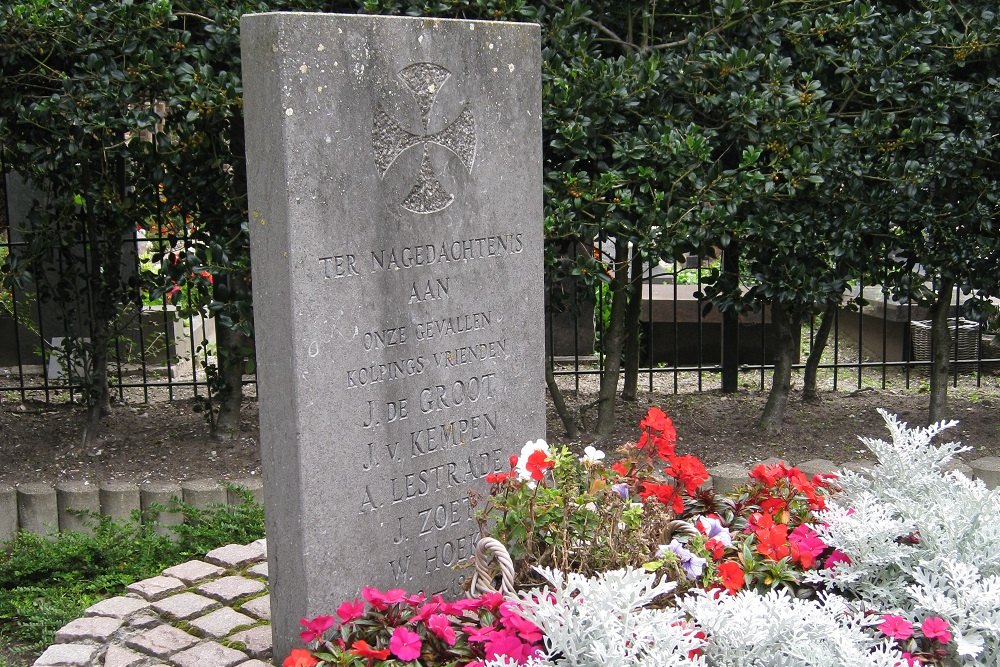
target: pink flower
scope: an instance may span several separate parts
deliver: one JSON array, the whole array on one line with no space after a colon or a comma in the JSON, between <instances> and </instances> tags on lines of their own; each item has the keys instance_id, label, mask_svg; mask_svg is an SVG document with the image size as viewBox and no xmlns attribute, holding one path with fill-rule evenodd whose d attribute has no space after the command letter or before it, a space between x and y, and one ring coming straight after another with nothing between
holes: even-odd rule
<instances>
[{"instance_id":1,"label":"pink flower","mask_svg":"<svg viewBox=\"0 0 1000 667\"><path fill-rule=\"evenodd\" d=\"M533 654L534 650L529 646L525 644L517 637L513 634L508 632L497 632L490 640L486 642L484 649L487 660L492 660L500 656L507 656L513 659L519 664L523 664L528 657Z\"/></svg>"},{"instance_id":2,"label":"pink flower","mask_svg":"<svg viewBox=\"0 0 1000 667\"><path fill-rule=\"evenodd\" d=\"M407 592L403 589L393 589L383 592L376 588L370 587L362 588L362 596L375 610L382 611L386 609L388 605L402 602L407 599Z\"/></svg>"},{"instance_id":3,"label":"pink flower","mask_svg":"<svg viewBox=\"0 0 1000 667\"><path fill-rule=\"evenodd\" d=\"M429 617L427 625L431 632L440 638L449 646L454 646L456 642L456 634L448 618L442 614L436 614Z\"/></svg>"},{"instance_id":4,"label":"pink flower","mask_svg":"<svg viewBox=\"0 0 1000 667\"><path fill-rule=\"evenodd\" d=\"M466 633L468 642L472 642L483 643L491 640L497 629L491 626L481 627L467 625L462 628L465 633Z\"/></svg>"},{"instance_id":5,"label":"pink flower","mask_svg":"<svg viewBox=\"0 0 1000 667\"><path fill-rule=\"evenodd\" d=\"M902 656L907 662L908 667L913 667L922 664L922 661L919 657L915 656L908 652L903 652Z\"/></svg>"},{"instance_id":6,"label":"pink flower","mask_svg":"<svg viewBox=\"0 0 1000 667\"><path fill-rule=\"evenodd\" d=\"M936 640L944 644L948 643L952 637L949 624L945 619L938 617L928 617L921 622L921 630L924 636L929 639Z\"/></svg>"},{"instance_id":7,"label":"pink flower","mask_svg":"<svg viewBox=\"0 0 1000 667\"><path fill-rule=\"evenodd\" d=\"M804 569L811 569L815 564L817 559L827 547L812 528L805 524L799 524L788 537L792 550L792 557L801 564Z\"/></svg>"},{"instance_id":8,"label":"pink flower","mask_svg":"<svg viewBox=\"0 0 1000 667\"><path fill-rule=\"evenodd\" d=\"M844 563L849 564L852 562L849 556L843 552L835 549L826 559L824 565L824 569L832 569L839 563Z\"/></svg>"},{"instance_id":9,"label":"pink flower","mask_svg":"<svg viewBox=\"0 0 1000 667\"><path fill-rule=\"evenodd\" d=\"M901 640L905 640L909 638L913 635L913 629L912 624L901 616L889 614L884 614L882 623L877 627L881 632L888 637Z\"/></svg>"},{"instance_id":10,"label":"pink flower","mask_svg":"<svg viewBox=\"0 0 1000 667\"><path fill-rule=\"evenodd\" d=\"M415 660L420 656L422 643L419 635L403 626L399 626L394 629L389 644L389 648L392 654L401 660L407 662Z\"/></svg>"},{"instance_id":11,"label":"pink flower","mask_svg":"<svg viewBox=\"0 0 1000 667\"><path fill-rule=\"evenodd\" d=\"M331 616L318 616L313 619L308 619L302 618L299 623L307 628L299 634L303 642L309 643L320 638L326 630L334 626L337 621Z\"/></svg>"},{"instance_id":12,"label":"pink flower","mask_svg":"<svg viewBox=\"0 0 1000 667\"><path fill-rule=\"evenodd\" d=\"M365 607L363 600L358 599L351 601L347 601L343 603L337 608L336 613L343 623L348 623L364 615Z\"/></svg>"}]
</instances>

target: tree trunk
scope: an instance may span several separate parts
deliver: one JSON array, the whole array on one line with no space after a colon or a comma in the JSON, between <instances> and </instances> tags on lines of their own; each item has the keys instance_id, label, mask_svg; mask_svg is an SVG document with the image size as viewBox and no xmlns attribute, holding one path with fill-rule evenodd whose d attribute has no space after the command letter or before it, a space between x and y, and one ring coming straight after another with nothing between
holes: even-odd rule
<instances>
[{"instance_id":1,"label":"tree trunk","mask_svg":"<svg viewBox=\"0 0 1000 667\"><path fill-rule=\"evenodd\" d=\"M554 407L566 430L566 437L573 441L579 438L579 427L576 419L566 405L563 395L560 388L555 381L552 364L546 359L545 368L545 378L546 384L553 402Z\"/></svg>"},{"instance_id":2,"label":"tree trunk","mask_svg":"<svg viewBox=\"0 0 1000 667\"><path fill-rule=\"evenodd\" d=\"M627 254L627 242L621 239L615 239L615 274L611 283L612 301L609 326L602 339L602 350L604 357L604 369L601 376L598 403L598 414L597 433L601 436L608 436L613 432L615 424L615 405L618 381L621 368L621 361L629 279Z\"/></svg>"},{"instance_id":3,"label":"tree trunk","mask_svg":"<svg viewBox=\"0 0 1000 667\"><path fill-rule=\"evenodd\" d=\"M628 301L626 308L624 327L624 386L621 396L624 401L635 401L637 396L638 374L640 363L640 325L643 279L642 257L635 245L630 257L631 265L631 278L627 289Z\"/></svg>"},{"instance_id":4,"label":"tree trunk","mask_svg":"<svg viewBox=\"0 0 1000 667\"><path fill-rule=\"evenodd\" d=\"M932 424L946 418L949 357L952 351L952 346L949 333L949 314L954 283L952 279L941 279L937 292L937 297L930 309L931 327L931 346L932 350L930 378L929 423Z\"/></svg>"},{"instance_id":5,"label":"tree trunk","mask_svg":"<svg viewBox=\"0 0 1000 667\"><path fill-rule=\"evenodd\" d=\"M252 349L253 340L236 329L239 323L235 321L231 327L217 322L216 331L218 375L218 394L216 398L219 413L212 422L211 435L212 439L220 441L230 441L239 438L243 384L242 380L247 361ZM219 281L225 280L231 287L229 294L232 299L240 299L249 298L242 280L235 276L229 276Z\"/></svg>"},{"instance_id":6,"label":"tree trunk","mask_svg":"<svg viewBox=\"0 0 1000 667\"><path fill-rule=\"evenodd\" d=\"M772 319L777 335L777 342L775 354L775 365L770 393L759 422L759 427L772 435L780 432L790 392L791 376L795 346L795 337L798 333L800 318L789 313L779 301L771 304Z\"/></svg>"},{"instance_id":7,"label":"tree trunk","mask_svg":"<svg viewBox=\"0 0 1000 667\"><path fill-rule=\"evenodd\" d=\"M818 366L828 341L836 316L839 304L831 302L823 312L819 327L814 338L812 347L806 361L803 384L803 401L812 402L818 401L819 397L816 385Z\"/></svg>"}]
</instances>

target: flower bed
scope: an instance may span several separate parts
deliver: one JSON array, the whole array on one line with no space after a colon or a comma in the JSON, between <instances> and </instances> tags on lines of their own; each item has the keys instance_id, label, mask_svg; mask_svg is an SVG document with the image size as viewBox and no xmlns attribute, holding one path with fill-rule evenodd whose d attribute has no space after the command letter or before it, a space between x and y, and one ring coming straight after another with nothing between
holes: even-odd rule
<instances>
[{"instance_id":1,"label":"flower bed","mask_svg":"<svg viewBox=\"0 0 1000 667\"><path fill-rule=\"evenodd\" d=\"M371 589L336 610L337 616L303 620L302 638L311 648L294 650L285 667L404 665L440 666L795 665L837 666L1000 665L1000 492L942 468L961 448L954 443L935 445L931 440L952 423L912 429L884 412L892 441L862 439L880 461L869 474L809 475L784 464L756 466L746 484L723 496L703 487L709 475L697 457L675 453L676 430L668 416L653 407L640 424L642 435L607 464L604 452L588 447L582 458L540 441L527 443L505 473L490 475L491 494L474 500L482 531L506 545L513 560L516 597L490 593L454 601Z\"/></svg>"}]
</instances>

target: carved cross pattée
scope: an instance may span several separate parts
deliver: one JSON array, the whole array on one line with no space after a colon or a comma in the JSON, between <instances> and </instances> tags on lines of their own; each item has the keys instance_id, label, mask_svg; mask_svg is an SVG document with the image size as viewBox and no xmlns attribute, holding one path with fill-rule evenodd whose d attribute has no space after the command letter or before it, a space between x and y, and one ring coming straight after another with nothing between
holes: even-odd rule
<instances>
[{"instance_id":1,"label":"carved cross patt\u00e9e","mask_svg":"<svg viewBox=\"0 0 1000 667\"><path fill-rule=\"evenodd\" d=\"M372 141L375 163L380 179L384 179L386 174L401 154L417 146L423 147L421 164L414 186L400 205L406 210L421 214L432 213L445 209L453 202L455 197L443 188L429 158L429 145L435 144L451 151L471 173L475 161L476 135L475 119L467 104L457 117L440 131L431 133L429 128L431 110L436 96L450 75L449 70L431 63L415 63L401 70L397 75L404 85L415 97L419 108L422 132L414 133L404 128L377 104L373 118Z\"/></svg>"}]
</instances>

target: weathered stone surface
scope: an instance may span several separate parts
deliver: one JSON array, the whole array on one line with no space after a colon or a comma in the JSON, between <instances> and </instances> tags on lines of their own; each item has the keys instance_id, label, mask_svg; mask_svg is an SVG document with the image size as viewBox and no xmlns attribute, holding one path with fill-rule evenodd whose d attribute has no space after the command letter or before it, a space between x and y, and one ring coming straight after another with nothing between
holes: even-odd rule
<instances>
[{"instance_id":1,"label":"weathered stone surface","mask_svg":"<svg viewBox=\"0 0 1000 667\"><path fill-rule=\"evenodd\" d=\"M56 484L59 530L92 534L94 520L92 515L100 514L100 500L98 487L85 481L64 480Z\"/></svg>"},{"instance_id":2,"label":"weathered stone surface","mask_svg":"<svg viewBox=\"0 0 1000 667\"><path fill-rule=\"evenodd\" d=\"M93 644L83 644L72 643L68 644L56 644L49 646L33 664L33 667L82 667L88 665L93 658L97 654L100 647Z\"/></svg>"},{"instance_id":3,"label":"weathered stone surface","mask_svg":"<svg viewBox=\"0 0 1000 667\"><path fill-rule=\"evenodd\" d=\"M273 663L267 662L257 659L253 659L235 666L238 667L273 667Z\"/></svg>"},{"instance_id":4,"label":"weathered stone surface","mask_svg":"<svg viewBox=\"0 0 1000 667\"><path fill-rule=\"evenodd\" d=\"M272 653L272 644L271 629L269 625L263 625L251 629L235 633L229 637L230 640L242 643L246 647L246 651L251 657L262 659L267 659L271 657Z\"/></svg>"},{"instance_id":5,"label":"weathered stone surface","mask_svg":"<svg viewBox=\"0 0 1000 667\"><path fill-rule=\"evenodd\" d=\"M0 543L5 543L13 539L16 535L18 527L17 495L14 487L6 484L0 484Z\"/></svg>"},{"instance_id":6,"label":"weathered stone surface","mask_svg":"<svg viewBox=\"0 0 1000 667\"><path fill-rule=\"evenodd\" d=\"M147 660L147 656L119 645L110 645L107 650L104 657L103 667L136 667Z\"/></svg>"},{"instance_id":7,"label":"weathered stone surface","mask_svg":"<svg viewBox=\"0 0 1000 667\"><path fill-rule=\"evenodd\" d=\"M809 476L817 474L828 474L835 473L838 467L835 462L825 459L812 459L801 463L796 466L802 472Z\"/></svg>"},{"instance_id":8,"label":"weathered stone surface","mask_svg":"<svg viewBox=\"0 0 1000 667\"><path fill-rule=\"evenodd\" d=\"M252 575L254 575L262 577L267 578L269 574L268 563L266 562L262 562L247 568L246 573Z\"/></svg>"},{"instance_id":9,"label":"weathered stone surface","mask_svg":"<svg viewBox=\"0 0 1000 667\"><path fill-rule=\"evenodd\" d=\"M270 595L265 595L254 599L244 603L241 607L242 611L262 620L270 620Z\"/></svg>"},{"instance_id":10,"label":"weathered stone surface","mask_svg":"<svg viewBox=\"0 0 1000 667\"><path fill-rule=\"evenodd\" d=\"M993 456L979 458L971 463L971 468L975 479L980 479L986 484L987 488L993 489L1000 488L1000 457Z\"/></svg>"},{"instance_id":11,"label":"weathered stone surface","mask_svg":"<svg viewBox=\"0 0 1000 667\"><path fill-rule=\"evenodd\" d=\"M141 510L141 500L139 486L133 482L119 481L105 481L100 484L100 497L101 513L117 521L125 521L130 519L134 512Z\"/></svg>"},{"instance_id":12,"label":"weathered stone surface","mask_svg":"<svg viewBox=\"0 0 1000 667\"><path fill-rule=\"evenodd\" d=\"M203 561L193 560L168 568L162 572L164 575L176 578L190 585L223 574L225 570L221 567Z\"/></svg>"},{"instance_id":13,"label":"weathered stone surface","mask_svg":"<svg viewBox=\"0 0 1000 667\"><path fill-rule=\"evenodd\" d=\"M85 610L86 615L108 616L118 618L124 618L141 610L149 607L149 602L145 600L133 597L125 596L118 596L106 599L94 604Z\"/></svg>"},{"instance_id":14,"label":"weathered stone surface","mask_svg":"<svg viewBox=\"0 0 1000 667\"><path fill-rule=\"evenodd\" d=\"M55 641L61 643L69 643L86 641L105 642L123 625L123 619L101 616L86 616L74 620L65 625L56 632Z\"/></svg>"},{"instance_id":15,"label":"weathered stone surface","mask_svg":"<svg viewBox=\"0 0 1000 667\"><path fill-rule=\"evenodd\" d=\"M235 575L231 575L209 582L198 587L196 591L206 596L227 604L232 602L243 596L256 594L264 591L266 587L262 582Z\"/></svg>"},{"instance_id":16,"label":"weathered stone surface","mask_svg":"<svg viewBox=\"0 0 1000 667\"><path fill-rule=\"evenodd\" d=\"M231 633L238 627L252 625L256 620L227 607L223 607L215 611L190 621L191 626L201 631L204 635L216 638L223 638Z\"/></svg>"},{"instance_id":17,"label":"weathered stone surface","mask_svg":"<svg viewBox=\"0 0 1000 667\"><path fill-rule=\"evenodd\" d=\"M249 656L244 653L211 641L202 643L172 656L171 661L180 667L205 667L209 665L213 667L231 667L246 660Z\"/></svg>"},{"instance_id":18,"label":"weathered stone surface","mask_svg":"<svg viewBox=\"0 0 1000 667\"><path fill-rule=\"evenodd\" d=\"M715 492L721 494L725 494L739 486L748 484L750 480L748 476L749 470L744 466L737 464L726 463L714 466L708 469L713 485Z\"/></svg>"},{"instance_id":19,"label":"weathered stone surface","mask_svg":"<svg viewBox=\"0 0 1000 667\"><path fill-rule=\"evenodd\" d=\"M169 596L151 605L159 612L175 619L186 620L206 613L219 607L219 602L210 598L190 592L186 592Z\"/></svg>"},{"instance_id":20,"label":"weathered stone surface","mask_svg":"<svg viewBox=\"0 0 1000 667\"><path fill-rule=\"evenodd\" d=\"M483 489L485 475L507 467L508 456L528 440L544 437L540 51L537 25L354 15L261 14L242 18L243 63L261 431L270 568L277 654L287 653L301 617L328 612L367 585L458 593L458 577L450 566L471 556L478 531L467 501L469 489Z\"/></svg>"},{"instance_id":21,"label":"weathered stone surface","mask_svg":"<svg viewBox=\"0 0 1000 667\"><path fill-rule=\"evenodd\" d=\"M195 637L179 629L166 625L160 625L132 637L125 642L128 647L158 658L166 658L177 652L196 644L199 640Z\"/></svg>"},{"instance_id":22,"label":"weathered stone surface","mask_svg":"<svg viewBox=\"0 0 1000 667\"><path fill-rule=\"evenodd\" d=\"M223 546L209 552L205 555L205 560L227 568L238 568L259 561L266 557L266 550L262 544L255 542L248 545L239 545L235 544Z\"/></svg>"},{"instance_id":23,"label":"weathered stone surface","mask_svg":"<svg viewBox=\"0 0 1000 667\"><path fill-rule=\"evenodd\" d=\"M224 505L227 501L227 491L217 480L210 478L205 478L185 481L181 483L182 496L185 503L204 510L214 505Z\"/></svg>"},{"instance_id":24,"label":"weathered stone surface","mask_svg":"<svg viewBox=\"0 0 1000 667\"><path fill-rule=\"evenodd\" d=\"M47 483L23 483L16 486L18 513L18 524L20 529L41 536L49 535L58 531L58 519L57 498L55 489Z\"/></svg>"},{"instance_id":25,"label":"weathered stone surface","mask_svg":"<svg viewBox=\"0 0 1000 667\"><path fill-rule=\"evenodd\" d=\"M168 595L184 589L186 585L180 580L175 578L161 575L136 582L126 587L127 590L140 596L147 600L152 601L158 600Z\"/></svg>"}]
</instances>

